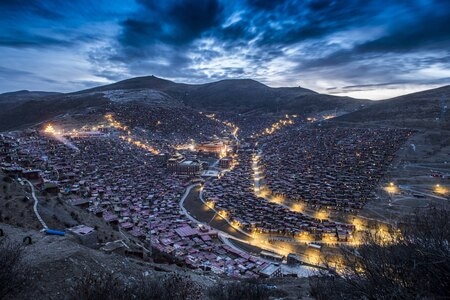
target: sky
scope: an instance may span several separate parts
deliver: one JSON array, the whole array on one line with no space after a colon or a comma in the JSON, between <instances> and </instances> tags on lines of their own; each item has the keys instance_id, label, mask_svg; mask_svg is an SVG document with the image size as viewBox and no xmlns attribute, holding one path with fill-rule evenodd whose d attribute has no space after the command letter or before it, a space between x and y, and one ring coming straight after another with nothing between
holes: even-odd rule
<instances>
[{"instance_id":1,"label":"sky","mask_svg":"<svg viewBox=\"0 0 450 300\"><path fill-rule=\"evenodd\" d=\"M94 0L0 0L0 93L24 89L67 92L80 90L137 76L153 75L178 82L203 83L226 79L251 78L273 87L288 86L300 86L323 93L376 100L450 84L450 0L366 0L362 1L348 0L325 1L321 0L287 1L265 0Z\"/></svg>"}]
</instances>

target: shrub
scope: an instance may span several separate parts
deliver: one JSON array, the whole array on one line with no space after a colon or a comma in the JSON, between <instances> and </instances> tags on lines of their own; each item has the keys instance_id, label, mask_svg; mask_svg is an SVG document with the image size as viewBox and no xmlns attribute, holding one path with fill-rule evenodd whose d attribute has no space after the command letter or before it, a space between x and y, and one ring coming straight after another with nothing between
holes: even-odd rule
<instances>
[{"instance_id":1,"label":"shrub","mask_svg":"<svg viewBox=\"0 0 450 300\"><path fill-rule=\"evenodd\" d=\"M213 287L208 290L208 296L213 300L238 300L242 299L263 300L269 299L270 294L268 289L266 285L253 282L245 281L236 281L231 283L223 284L219 284Z\"/></svg>"},{"instance_id":2,"label":"shrub","mask_svg":"<svg viewBox=\"0 0 450 300\"><path fill-rule=\"evenodd\" d=\"M127 299L127 290L119 279L111 273L103 272L99 273L89 272L85 272L74 288L74 290L71 298L75 300L76 299L84 300L109 299L116 299L118 300Z\"/></svg>"},{"instance_id":3,"label":"shrub","mask_svg":"<svg viewBox=\"0 0 450 300\"><path fill-rule=\"evenodd\" d=\"M200 294L200 289L193 284L191 280L187 277L172 274L160 277L156 277L152 278L144 277L139 278L127 284L117 276L111 273L105 272L96 273L90 272L86 272L74 288L70 298L80 300L87 300L102 299L107 300L111 299L118 300L132 299L141 300L176 300L197 299L193 296Z\"/></svg>"},{"instance_id":4,"label":"shrub","mask_svg":"<svg viewBox=\"0 0 450 300\"><path fill-rule=\"evenodd\" d=\"M23 248L20 244L12 242L8 239L2 236L0 239L0 299L13 298L12 296L18 291L18 289L26 284L27 272L28 271L26 266L23 262Z\"/></svg>"},{"instance_id":5,"label":"shrub","mask_svg":"<svg viewBox=\"0 0 450 300\"><path fill-rule=\"evenodd\" d=\"M389 239L381 238L375 234L368 234L363 244L355 250L343 247L342 252L345 268L340 274L332 273L310 279L311 294L318 299L425 299L448 298L450 287L450 215L448 210L444 208L433 208L423 212L417 213L403 220L398 229L392 232Z\"/></svg>"}]
</instances>

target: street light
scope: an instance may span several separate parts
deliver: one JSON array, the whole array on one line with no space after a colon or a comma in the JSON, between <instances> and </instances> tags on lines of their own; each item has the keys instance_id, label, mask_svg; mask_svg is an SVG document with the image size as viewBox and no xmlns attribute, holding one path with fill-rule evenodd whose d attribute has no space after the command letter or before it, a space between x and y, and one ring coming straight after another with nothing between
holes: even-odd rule
<instances>
[{"instance_id":1,"label":"street light","mask_svg":"<svg viewBox=\"0 0 450 300\"><path fill-rule=\"evenodd\" d=\"M392 204L392 198L393 194L397 193L398 192L398 188L395 184L394 182L390 182L389 185L384 188L384 189L389 195L389 206L393 205Z\"/></svg>"},{"instance_id":2,"label":"street light","mask_svg":"<svg viewBox=\"0 0 450 300\"><path fill-rule=\"evenodd\" d=\"M445 195L449 194L449 189L446 187L439 184L436 184L434 188L434 191L436 194Z\"/></svg>"}]
</instances>

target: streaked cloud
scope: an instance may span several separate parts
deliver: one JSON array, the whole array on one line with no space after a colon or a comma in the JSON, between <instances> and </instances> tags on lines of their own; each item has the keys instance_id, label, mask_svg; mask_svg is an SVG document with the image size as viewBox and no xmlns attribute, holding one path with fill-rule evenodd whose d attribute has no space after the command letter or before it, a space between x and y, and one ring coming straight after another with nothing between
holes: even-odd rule
<instances>
[{"instance_id":1,"label":"streaked cloud","mask_svg":"<svg viewBox=\"0 0 450 300\"><path fill-rule=\"evenodd\" d=\"M159 1L155 0L117 1L57 1L18 0L0 2L0 76L14 78L14 82L2 81L0 91L15 89L43 89L59 91L68 91L136 76L153 75L184 82L198 83L230 78L252 78L272 86L302 86L321 92L375 99L379 99L450 83L450 2L442 0L395 0L383 3L375 0L360 2L348 0L333 1L317 0L297 1L293 0L275 1L252 0L242 1L207 0L186 1L178 0Z\"/></svg>"}]
</instances>

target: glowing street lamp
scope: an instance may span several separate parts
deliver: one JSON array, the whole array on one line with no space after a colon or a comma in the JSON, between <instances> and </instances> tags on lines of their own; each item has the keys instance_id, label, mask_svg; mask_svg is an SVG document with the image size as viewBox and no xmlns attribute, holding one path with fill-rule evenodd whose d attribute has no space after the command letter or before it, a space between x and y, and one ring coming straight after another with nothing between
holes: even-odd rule
<instances>
[{"instance_id":1,"label":"glowing street lamp","mask_svg":"<svg viewBox=\"0 0 450 300\"><path fill-rule=\"evenodd\" d=\"M392 195L398 193L398 186L395 185L394 182L390 182L384 189L389 195L390 197L390 202L392 199ZM391 201L390 204L391 206Z\"/></svg>"},{"instance_id":2,"label":"glowing street lamp","mask_svg":"<svg viewBox=\"0 0 450 300\"><path fill-rule=\"evenodd\" d=\"M315 215L316 218L320 220L323 220L328 218L328 213L324 211L317 211Z\"/></svg>"},{"instance_id":3,"label":"glowing street lamp","mask_svg":"<svg viewBox=\"0 0 450 300\"><path fill-rule=\"evenodd\" d=\"M439 184L436 184L434 187L434 192L437 194L444 195L448 195L449 193L449 189L446 187Z\"/></svg>"},{"instance_id":4,"label":"glowing street lamp","mask_svg":"<svg viewBox=\"0 0 450 300\"><path fill-rule=\"evenodd\" d=\"M205 202L206 206L211 209L214 209L215 203L213 200L209 200Z\"/></svg>"},{"instance_id":5,"label":"glowing street lamp","mask_svg":"<svg viewBox=\"0 0 450 300\"><path fill-rule=\"evenodd\" d=\"M387 205L392 206L392 194L395 193L396 189L396 187L394 183L392 182L390 182L388 187L386 189L389 195L389 204Z\"/></svg>"}]
</instances>

